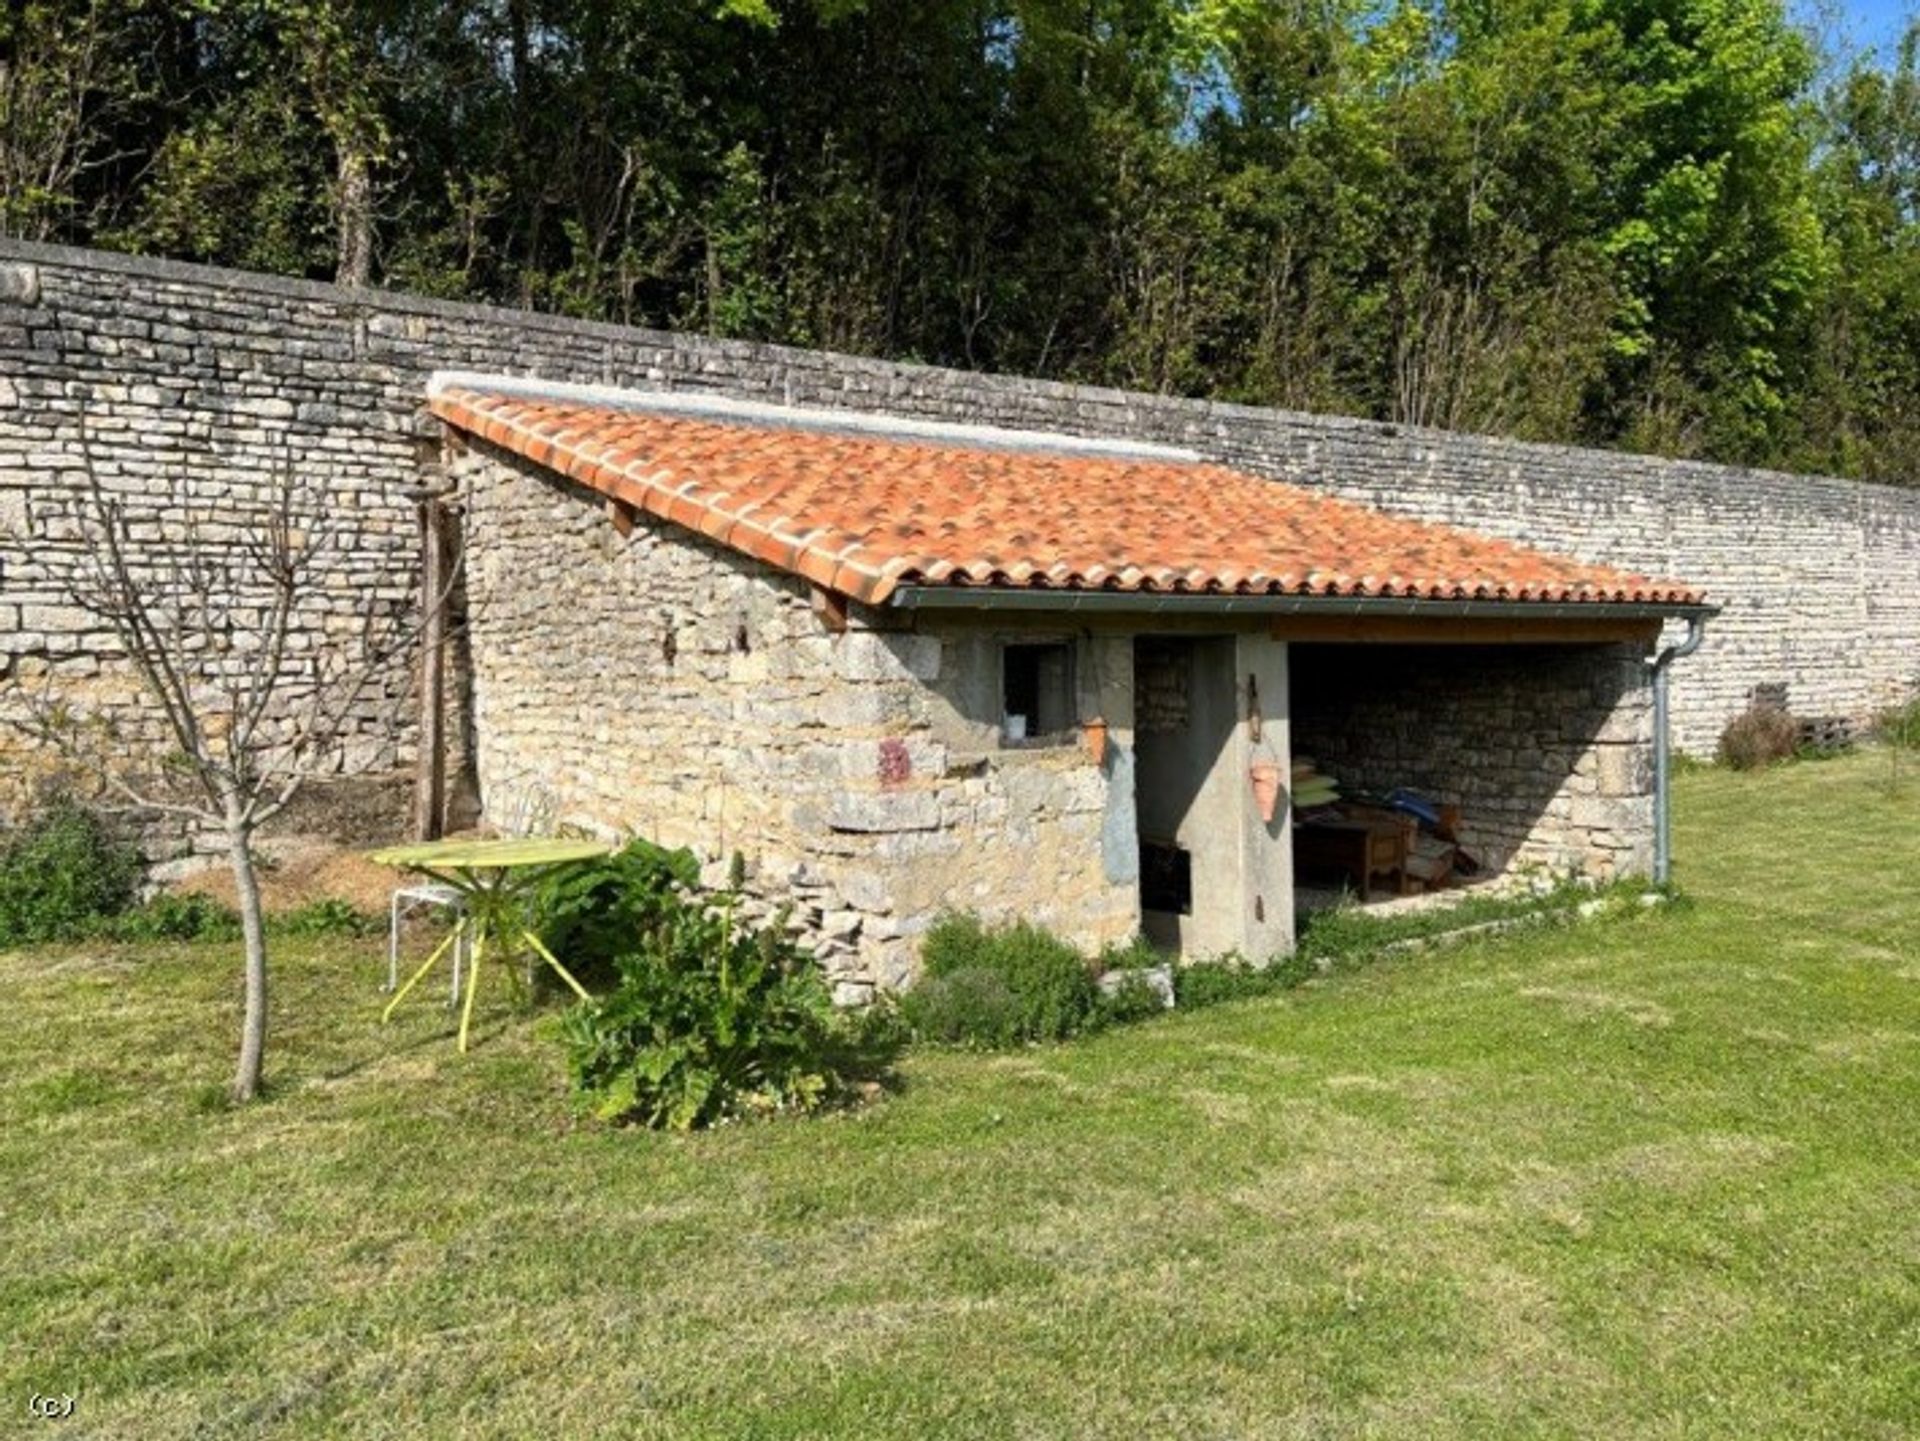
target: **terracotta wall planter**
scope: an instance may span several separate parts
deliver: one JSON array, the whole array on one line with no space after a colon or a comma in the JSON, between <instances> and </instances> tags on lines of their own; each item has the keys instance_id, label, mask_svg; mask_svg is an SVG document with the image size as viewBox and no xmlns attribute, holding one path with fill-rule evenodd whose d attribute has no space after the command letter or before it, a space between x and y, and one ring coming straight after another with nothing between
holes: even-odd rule
<instances>
[{"instance_id":1,"label":"terracotta wall planter","mask_svg":"<svg viewBox=\"0 0 1920 1441\"><path fill-rule=\"evenodd\" d=\"M1255 801L1263 822L1271 822L1277 810L1281 791L1281 774L1279 764L1271 761L1256 761L1248 768Z\"/></svg>"},{"instance_id":2,"label":"terracotta wall planter","mask_svg":"<svg viewBox=\"0 0 1920 1441\"><path fill-rule=\"evenodd\" d=\"M1083 723L1082 729L1084 742L1094 764L1098 766L1104 763L1108 742L1108 724L1100 717Z\"/></svg>"}]
</instances>

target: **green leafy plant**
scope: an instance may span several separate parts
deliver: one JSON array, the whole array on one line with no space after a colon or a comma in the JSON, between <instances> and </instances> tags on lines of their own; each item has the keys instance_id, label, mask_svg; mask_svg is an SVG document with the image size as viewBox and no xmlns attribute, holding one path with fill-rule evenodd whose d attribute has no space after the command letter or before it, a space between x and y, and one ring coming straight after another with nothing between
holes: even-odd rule
<instances>
[{"instance_id":1,"label":"green leafy plant","mask_svg":"<svg viewBox=\"0 0 1920 1441\"><path fill-rule=\"evenodd\" d=\"M358 936L371 934L384 930L385 919L358 910L348 901L333 896L311 901L290 911L268 918L268 929L287 936Z\"/></svg>"},{"instance_id":2,"label":"green leafy plant","mask_svg":"<svg viewBox=\"0 0 1920 1441\"><path fill-rule=\"evenodd\" d=\"M597 861L565 869L545 882L533 901L533 927L549 950L561 958L584 983L609 982L617 976L619 959L633 951L638 938L678 911L685 895L698 885L699 861L686 849L671 850L637 838L619 851Z\"/></svg>"},{"instance_id":3,"label":"green leafy plant","mask_svg":"<svg viewBox=\"0 0 1920 1441\"><path fill-rule=\"evenodd\" d=\"M1152 1019L1165 1013L1166 1004L1161 991L1137 969L1125 974L1116 986L1104 993L1102 1006L1105 1020L1113 1024L1129 1024Z\"/></svg>"},{"instance_id":4,"label":"green leafy plant","mask_svg":"<svg viewBox=\"0 0 1920 1441\"><path fill-rule=\"evenodd\" d=\"M0 846L0 947L79 938L128 908L135 900L141 867L135 850L111 835L98 816L70 798L58 795Z\"/></svg>"},{"instance_id":5,"label":"green leafy plant","mask_svg":"<svg viewBox=\"0 0 1920 1441\"><path fill-rule=\"evenodd\" d=\"M1089 963L1074 947L1042 928L1024 921L1001 927L987 927L976 915L950 914L939 918L928 932L922 949L923 977L902 1000L903 1015L917 1037L939 1043L995 1047L1059 1039L1099 1028L1107 1020L1103 1000Z\"/></svg>"},{"instance_id":6,"label":"green leafy plant","mask_svg":"<svg viewBox=\"0 0 1920 1441\"><path fill-rule=\"evenodd\" d=\"M129 909L101 923L97 933L101 938L121 942L238 940L242 932L238 913L201 893L159 892L138 906Z\"/></svg>"},{"instance_id":7,"label":"green leafy plant","mask_svg":"<svg viewBox=\"0 0 1920 1441\"><path fill-rule=\"evenodd\" d=\"M1174 977L1176 1004L1179 1009L1195 1009L1272 993L1279 988L1268 969L1251 966L1238 956L1225 956L1176 966Z\"/></svg>"},{"instance_id":8,"label":"green leafy plant","mask_svg":"<svg viewBox=\"0 0 1920 1441\"><path fill-rule=\"evenodd\" d=\"M757 929L737 926L730 901L716 907L674 897L615 961L619 982L607 996L570 1011L564 1027L573 1082L583 1104L601 1119L683 1131L742 1116L811 1112L846 1099L890 1070L901 1041L887 1011L853 1015L836 1010L820 967L788 940L779 924Z\"/></svg>"}]
</instances>

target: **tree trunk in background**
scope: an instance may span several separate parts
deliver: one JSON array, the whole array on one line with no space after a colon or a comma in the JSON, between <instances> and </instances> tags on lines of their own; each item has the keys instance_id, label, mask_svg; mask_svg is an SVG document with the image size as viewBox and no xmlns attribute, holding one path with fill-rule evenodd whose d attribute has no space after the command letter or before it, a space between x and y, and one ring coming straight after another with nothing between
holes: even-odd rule
<instances>
[{"instance_id":1,"label":"tree trunk in background","mask_svg":"<svg viewBox=\"0 0 1920 1441\"><path fill-rule=\"evenodd\" d=\"M227 801L227 830L231 862L242 920L245 957L245 1003L241 1047L231 1095L235 1104L255 1100L261 1087L267 1024L267 977L264 926L258 883L250 848L252 828L235 797Z\"/></svg>"},{"instance_id":2,"label":"tree trunk in background","mask_svg":"<svg viewBox=\"0 0 1920 1441\"><path fill-rule=\"evenodd\" d=\"M338 255L335 280L341 286L364 288L371 283L373 240L373 196L370 169L365 152L351 145L341 145L339 152L338 181Z\"/></svg>"}]
</instances>

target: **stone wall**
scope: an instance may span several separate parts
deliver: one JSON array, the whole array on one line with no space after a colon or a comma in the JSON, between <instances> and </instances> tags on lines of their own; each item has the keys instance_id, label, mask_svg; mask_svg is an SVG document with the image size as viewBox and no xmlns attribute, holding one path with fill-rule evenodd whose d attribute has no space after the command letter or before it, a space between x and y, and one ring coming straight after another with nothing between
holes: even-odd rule
<instances>
[{"instance_id":1,"label":"stone wall","mask_svg":"<svg viewBox=\"0 0 1920 1441\"><path fill-rule=\"evenodd\" d=\"M1292 649L1294 750L1340 781L1345 792L1364 790L1380 796L1401 786L1462 810L1462 843L1490 871L1535 864L1604 881L1650 871L1653 818L1651 691L1641 649L1633 646L1331 646L1296 644Z\"/></svg>"},{"instance_id":2,"label":"stone wall","mask_svg":"<svg viewBox=\"0 0 1920 1441\"><path fill-rule=\"evenodd\" d=\"M477 442L453 463L468 513L467 589L478 778L492 818L528 816L694 848L717 882L735 851L745 858L751 891L793 909L791 918L848 1001L909 978L918 934L946 906L1036 920L1089 947L1131 935L1138 919L1131 860L1134 834L1106 835L1110 788L1131 780L1096 766L1080 745L1000 749L998 648L993 635L960 623L910 632L878 629L889 617L856 608L839 634L813 613L804 581L644 515L624 535L609 522L601 497ZM1115 715L1116 748L1130 737L1128 648L1089 640L1078 668L1084 703Z\"/></svg>"},{"instance_id":3,"label":"stone wall","mask_svg":"<svg viewBox=\"0 0 1920 1441\"><path fill-rule=\"evenodd\" d=\"M63 601L60 573L74 558L47 525L55 493L75 482L83 406L115 485L156 494L182 481L210 501L256 493L273 466L288 459L327 483L352 534L352 561L335 579L337 599L391 584L417 545L407 491L432 473L439 429L420 408L428 374L444 367L648 388L698 389L746 398L1181 443L1243 467L1406 511L1703 584L1727 607L1702 651L1675 669L1675 719L1680 744L1704 751L1755 685L1786 685L1790 706L1804 715L1861 715L1913 688L1920 669L1920 492L1513 442L674 335L91 252L0 241L0 676L54 665L61 686L124 692L108 636ZM407 761L408 735L389 743L370 717L362 740ZM3 774L16 782L27 769L14 757Z\"/></svg>"}]
</instances>

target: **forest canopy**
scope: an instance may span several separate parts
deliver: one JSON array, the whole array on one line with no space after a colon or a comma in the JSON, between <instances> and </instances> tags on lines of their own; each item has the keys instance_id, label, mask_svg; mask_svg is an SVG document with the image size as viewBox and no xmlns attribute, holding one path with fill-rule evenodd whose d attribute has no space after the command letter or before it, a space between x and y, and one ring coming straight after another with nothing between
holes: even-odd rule
<instances>
[{"instance_id":1,"label":"forest canopy","mask_svg":"<svg viewBox=\"0 0 1920 1441\"><path fill-rule=\"evenodd\" d=\"M0 232L716 334L1462 429L1920 483L1920 23L1887 53L1836 57L1791 22L1775 0L348 0L9 0L0 16Z\"/></svg>"}]
</instances>

